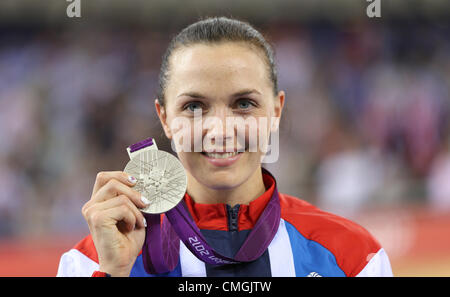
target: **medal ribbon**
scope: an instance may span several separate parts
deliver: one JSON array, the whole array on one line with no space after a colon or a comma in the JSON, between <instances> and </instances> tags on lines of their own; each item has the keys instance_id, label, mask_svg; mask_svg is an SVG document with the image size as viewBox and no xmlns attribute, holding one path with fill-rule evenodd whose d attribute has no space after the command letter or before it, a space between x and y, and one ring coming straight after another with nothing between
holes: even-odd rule
<instances>
[{"instance_id":1,"label":"medal ribbon","mask_svg":"<svg viewBox=\"0 0 450 297\"><path fill-rule=\"evenodd\" d=\"M230 258L223 255L214 250L207 242L200 230L191 217L187 209L186 202L183 200L174 208L165 213L166 218L161 226L160 215L148 214L144 214L148 223L146 233L146 237L143 249L143 257L144 267L148 273L153 274L165 273L173 270L178 263L179 251L179 242L180 238L185 245L199 260L212 265L234 264L253 261L260 257L265 251L277 232L280 221L281 213L279 195L275 184L274 191L271 198L257 222L245 241L234 257ZM270 174L267 170L263 169L266 173Z\"/></svg>"}]
</instances>

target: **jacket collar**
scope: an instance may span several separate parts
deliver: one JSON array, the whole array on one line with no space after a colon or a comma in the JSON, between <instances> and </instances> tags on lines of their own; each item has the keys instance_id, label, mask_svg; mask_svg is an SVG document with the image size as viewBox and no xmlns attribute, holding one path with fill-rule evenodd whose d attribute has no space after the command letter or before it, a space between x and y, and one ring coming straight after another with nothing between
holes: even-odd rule
<instances>
[{"instance_id":1,"label":"jacket collar","mask_svg":"<svg viewBox=\"0 0 450 297\"><path fill-rule=\"evenodd\" d=\"M193 219L199 228L199 229L216 230L228 231L228 217L226 204L222 203L212 204L206 204L196 203L186 192L185 197L186 204ZM238 215L238 229L239 231L253 228L270 199L276 190L276 182L274 177L266 169L262 169L263 173L263 180L266 190L263 194L248 204L244 204L240 205Z\"/></svg>"}]
</instances>

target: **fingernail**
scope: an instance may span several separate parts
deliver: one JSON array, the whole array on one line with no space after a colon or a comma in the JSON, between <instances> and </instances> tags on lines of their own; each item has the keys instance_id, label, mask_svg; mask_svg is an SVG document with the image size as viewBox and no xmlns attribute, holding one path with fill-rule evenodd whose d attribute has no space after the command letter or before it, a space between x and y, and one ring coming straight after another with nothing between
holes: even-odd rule
<instances>
[{"instance_id":1,"label":"fingernail","mask_svg":"<svg viewBox=\"0 0 450 297\"><path fill-rule=\"evenodd\" d=\"M147 223L145 218L143 218L143 223L145 227L147 227Z\"/></svg>"},{"instance_id":2,"label":"fingernail","mask_svg":"<svg viewBox=\"0 0 450 297\"><path fill-rule=\"evenodd\" d=\"M135 177L131 176L129 176L128 179L130 183L134 184L138 181L137 180Z\"/></svg>"},{"instance_id":3,"label":"fingernail","mask_svg":"<svg viewBox=\"0 0 450 297\"><path fill-rule=\"evenodd\" d=\"M150 203L150 202L146 197L142 196L141 195L141 200L144 204L149 205Z\"/></svg>"}]
</instances>

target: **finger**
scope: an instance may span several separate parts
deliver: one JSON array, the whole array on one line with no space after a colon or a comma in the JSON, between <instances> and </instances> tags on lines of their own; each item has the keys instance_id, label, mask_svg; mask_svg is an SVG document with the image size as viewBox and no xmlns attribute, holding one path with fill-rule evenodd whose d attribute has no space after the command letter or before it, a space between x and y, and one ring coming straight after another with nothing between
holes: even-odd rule
<instances>
[{"instance_id":1,"label":"finger","mask_svg":"<svg viewBox=\"0 0 450 297\"><path fill-rule=\"evenodd\" d=\"M93 189L92 196L93 196L97 193L99 189L108 183L111 179L115 179L121 182L130 186L134 186L137 182L136 178L122 171L102 171L97 174L95 182Z\"/></svg>"},{"instance_id":2,"label":"finger","mask_svg":"<svg viewBox=\"0 0 450 297\"><path fill-rule=\"evenodd\" d=\"M136 224L138 228L146 227L146 223L143 214L139 210L130 200L126 195L120 195L105 201L98 203L94 204L88 209L86 209L86 217L92 216L95 212L99 212L113 208L118 207L122 205L127 206L133 213L136 218Z\"/></svg>"},{"instance_id":3,"label":"finger","mask_svg":"<svg viewBox=\"0 0 450 297\"><path fill-rule=\"evenodd\" d=\"M137 222L137 220L131 209L127 206L125 205L122 205L104 210L101 212L103 216L109 220L110 220L114 221L116 225L121 222L121 226L124 226L126 231L130 231L134 230ZM124 232L123 228L119 228L123 230L119 230Z\"/></svg>"},{"instance_id":4,"label":"finger","mask_svg":"<svg viewBox=\"0 0 450 297\"><path fill-rule=\"evenodd\" d=\"M132 189L128 186L115 179L111 179L101 188L98 191L92 198L93 202L101 202L112 198L120 195L124 195L128 197L138 208L143 208L147 207L149 203L148 199L144 197L138 192Z\"/></svg>"}]
</instances>

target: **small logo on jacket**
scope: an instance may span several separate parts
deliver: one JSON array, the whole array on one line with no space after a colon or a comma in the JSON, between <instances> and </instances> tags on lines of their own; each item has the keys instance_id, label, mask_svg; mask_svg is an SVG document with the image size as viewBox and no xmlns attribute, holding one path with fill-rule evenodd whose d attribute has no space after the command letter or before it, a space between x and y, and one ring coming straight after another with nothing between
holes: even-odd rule
<instances>
[{"instance_id":1,"label":"small logo on jacket","mask_svg":"<svg viewBox=\"0 0 450 297\"><path fill-rule=\"evenodd\" d=\"M321 275L316 272L312 272L308 274L307 277L323 277Z\"/></svg>"}]
</instances>

